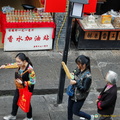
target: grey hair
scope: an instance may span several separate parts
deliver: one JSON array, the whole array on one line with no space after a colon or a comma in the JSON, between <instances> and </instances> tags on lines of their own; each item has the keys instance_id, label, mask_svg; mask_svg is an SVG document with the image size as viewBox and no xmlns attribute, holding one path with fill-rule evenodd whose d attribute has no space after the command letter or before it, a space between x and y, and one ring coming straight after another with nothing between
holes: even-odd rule
<instances>
[{"instance_id":1,"label":"grey hair","mask_svg":"<svg viewBox=\"0 0 120 120\"><path fill-rule=\"evenodd\" d=\"M118 80L118 74L113 71L109 70L106 76L106 81L112 84L116 84L116 83Z\"/></svg>"}]
</instances>

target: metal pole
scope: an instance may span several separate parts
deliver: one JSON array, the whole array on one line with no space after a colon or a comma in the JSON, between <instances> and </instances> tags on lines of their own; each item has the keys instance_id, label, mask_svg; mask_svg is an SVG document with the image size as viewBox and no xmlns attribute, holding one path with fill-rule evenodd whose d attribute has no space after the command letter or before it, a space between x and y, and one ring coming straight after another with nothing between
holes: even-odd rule
<instances>
[{"instance_id":1,"label":"metal pole","mask_svg":"<svg viewBox=\"0 0 120 120\"><path fill-rule=\"evenodd\" d=\"M72 21L72 17L70 17L70 12L72 5L72 4L73 3L69 2L68 14L67 21L67 27L66 32L65 45L63 53L63 57L62 61L63 61L67 64L68 51L70 42L71 30ZM58 104L62 103L64 90L65 78L66 75L63 68L62 67L61 65L60 77L59 81L59 85L57 99L57 104Z\"/></svg>"}]
</instances>

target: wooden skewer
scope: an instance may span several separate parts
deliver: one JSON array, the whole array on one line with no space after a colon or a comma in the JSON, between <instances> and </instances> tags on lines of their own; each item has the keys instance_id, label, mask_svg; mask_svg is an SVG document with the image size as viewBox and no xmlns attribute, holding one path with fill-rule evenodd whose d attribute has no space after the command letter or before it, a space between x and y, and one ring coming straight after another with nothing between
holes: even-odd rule
<instances>
[{"instance_id":1,"label":"wooden skewer","mask_svg":"<svg viewBox=\"0 0 120 120\"><path fill-rule=\"evenodd\" d=\"M33 69L29 69L25 71L21 74L21 76L27 72Z\"/></svg>"}]
</instances>

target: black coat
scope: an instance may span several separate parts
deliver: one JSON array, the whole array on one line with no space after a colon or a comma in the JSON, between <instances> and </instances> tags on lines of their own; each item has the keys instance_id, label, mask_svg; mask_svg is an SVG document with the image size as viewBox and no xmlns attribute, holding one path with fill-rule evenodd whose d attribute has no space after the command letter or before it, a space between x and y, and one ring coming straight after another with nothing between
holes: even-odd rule
<instances>
[{"instance_id":1,"label":"black coat","mask_svg":"<svg viewBox=\"0 0 120 120\"><path fill-rule=\"evenodd\" d=\"M114 86L112 87L108 90L104 92L104 91L107 86L108 85L106 85L100 94L99 102L101 103L100 106L102 109L99 109L98 107L98 113L102 115L112 115L114 111L115 106L117 97L117 89L116 85L112 85Z\"/></svg>"},{"instance_id":2,"label":"black coat","mask_svg":"<svg viewBox=\"0 0 120 120\"><path fill-rule=\"evenodd\" d=\"M92 77L91 77L91 73L90 70L87 69L87 70L85 70L82 72L78 68L75 69L76 70L76 72L74 72L74 75L75 75L75 79L77 83L76 84L77 87L80 89L80 91L85 92L90 88L91 85L91 82L92 82ZM81 84L81 76L86 73L88 74L84 75L83 79ZM88 72L88 73L87 72Z\"/></svg>"},{"instance_id":3,"label":"black coat","mask_svg":"<svg viewBox=\"0 0 120 120\"><path fill-rule=\"evenodd\" d=\"M92 80L90 71L88 70L86 70L82 72L79 71L81 70L76 69L76 72L74 72L75 78L74 80L76 80L76 84L72 86L76 89L77 88L77 90L75 90L74 97L73 95L72 100L76 100L74 101L79 100L87 99L85 98L88 96L91 84Z\"/></svg>"}]
</instances>

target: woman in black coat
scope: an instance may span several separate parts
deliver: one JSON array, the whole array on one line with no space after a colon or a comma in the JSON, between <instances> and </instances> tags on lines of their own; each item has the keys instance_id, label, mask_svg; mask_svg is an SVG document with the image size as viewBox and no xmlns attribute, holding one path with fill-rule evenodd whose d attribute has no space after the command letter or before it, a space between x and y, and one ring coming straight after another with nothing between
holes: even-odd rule
<instances>
[{"instance_id":1,"label":"woman in black coat","mask_svg":"<svg viewBox=\"0 0 120 120\"><path fill-rule=\"evenodd\" d=\"M117 96L117 88L116 84L117 78L117 74L115 72L111 71L109 71L106 76L105 78L107 83L98 97L98 100L96 100L98 111L99 114L101 115L99 120L112 120L111 118L113 114L116 102Z\"/></svg>"},{"instance_id":2,"label":"woman in black coat","mask_svg":"<svg viewBox=\"0 0 120 120\"><path fill-rule=\"evenodd\" d=\"M90 69L90 61L89 57L82 55L81 55L77 57L75 61L77 65L77 67L73 72L74 79L70 80L70 83L73 87L75 91L73 96L69 96L68 101L68 120L73 120L73 114L78 116L81 117L86 118L88 120L94 120L94 115L90 115L82 111L81 110L82 107L90 91L90 87L92 82L92 79Z\"/></svg>"}]
</instances>

